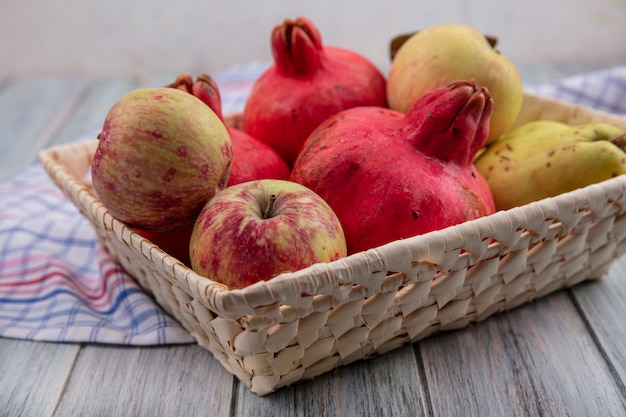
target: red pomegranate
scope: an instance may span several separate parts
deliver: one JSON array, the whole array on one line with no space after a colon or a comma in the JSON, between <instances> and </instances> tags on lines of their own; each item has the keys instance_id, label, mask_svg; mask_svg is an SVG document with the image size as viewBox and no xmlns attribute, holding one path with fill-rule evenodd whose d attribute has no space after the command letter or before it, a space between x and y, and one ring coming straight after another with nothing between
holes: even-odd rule
<instances>
[{"instance_id":1,"label":"red pomegranate","mask_svg":"<svg viewBox=\"0 0 626 417\"><path fill-rule=\"evenodd\" d=\"M495 209L491 193L486 182L473 166L473 158L487 138L493 102L487 90L476 86L473 81L458 81L448 86L431 91L418 100L407 115L388 109L377 107L363 107L346 110L328 119L311 134L293 168L291 179L310 188L328 202L338 216L345 231L349 253L359 252L397 240L440 229L493 213Z\"/></svg>"},{"instance_id":2,"label":"red pomegranate","mask_svg":"<svg viewBox=\"0 0 626 417\"><path fill-rule=\"evenodd\" d=\"M294 20L287 20L273 29L271 39L274 64L256 80L245 106L243 114L243 130L252 136L268 144L280 154L291 167L308 135L325 119L343 110L358 106L386 106L386 81L380 71L365 57L346 49L323 45L320 33L315 25L307 18L299 17Z\"/></svg>"}]
</instances>

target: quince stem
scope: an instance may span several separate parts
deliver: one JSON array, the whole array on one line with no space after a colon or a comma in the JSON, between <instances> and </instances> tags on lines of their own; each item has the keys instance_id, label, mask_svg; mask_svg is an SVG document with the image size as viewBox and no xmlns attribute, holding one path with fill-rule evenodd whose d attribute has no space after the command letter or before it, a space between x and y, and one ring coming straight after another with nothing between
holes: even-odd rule
<instances>
[{"instance_id":1,"label":"quince stem","mask_svg":"<svg viewBox=\"0 0 626 417\"><path fill-rule=\"evenodd\" d=\"M622 134L609 139L609 143L610 142L620 148L621 150L626 151L626 132Z\"/></svg>"},{"instance_id":2,"label":"quince stem","mask_svg":"<svg viewBox=\"0 0 626 417\"><path fill-rule=\"evenodd\" d=\"M390 59L393 60L397 52L400 48L410 37L419 32L420 31L415 31L407 33L400 34L392 38L390 45ZM497 37L489 35L484 35L486 39L493 49L497 45L498 39Z\"/></svg>"}]
</instances>

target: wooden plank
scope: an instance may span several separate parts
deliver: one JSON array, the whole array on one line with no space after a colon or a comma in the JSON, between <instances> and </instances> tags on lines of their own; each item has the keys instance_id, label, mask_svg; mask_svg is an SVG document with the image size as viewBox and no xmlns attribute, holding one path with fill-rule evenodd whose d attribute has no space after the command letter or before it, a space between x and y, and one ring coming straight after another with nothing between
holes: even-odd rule
<instances>
[{"instance_id":1,"label":"wooden plank","mask_svg":"<svg viewBox=\"0 0 626 417\"><path fill-rule=\"evenodd\" d=\"M609 274L598 282L584 283L572 289L577 304L589 326L594 338L601 347L604 356L609 362L622 391L622 395L626 398L626 302L626 278L623 273L626 269L626 257L621 257L613 266Z\"/></svg>"},{"instance_id":2,"label":"wooden plank","mask_svg":"<svg viewBox=\"0 0 626 417\"><path fill-rule=\"evenodd\" d=\"M42 148L65 121L80 99L81 94L89 82L85 79L70 77L52 77L48 78L21 78L10 81L0 92L0 159L0 181L35 160L38 151Z\"/></svg>"},{"instance_id":3,"label":"wooden plank","mask_svg":"<svg viewBox=\"0 0 626 417\"><path fill-rule=\"evenodd\" d=\"M155 416L168 417L208 415L217 417L230 415L233 386L233 378L209 352L196 345L156 347L135 347L88 345L81 351L65 393L56 412L57 416L106 417L116 416L151 417Z\"/></svg>"},{"instance_id":4,"label":"wooden plank","mask_svg":"<svg viewBox=\"0 0 626 417\"><path fill-rule=\"evenodd\" d=\"M92 80L84 92L79 103L75 106L65 122L55 134L50 139L44 146L49 147L55 145L88 138L93 140L99 131L110 108L125 94L137 87L138 83L137 79L129 77L101 77Z\"/></svg>"},{"instance_id":5,"label":"wooden plank","mask_svg":"<svg viewBox=\"0 0 626 417\"><path fill-rule=\"evenodd\" d=\"M434 415L495 415L499 416L572 415L624 415L625 400L614 380L609 368L572 304L565 290L489 319L470 328L440 335L423 341L419 345L425 369L430 399Z\"/></svg>"},{"instance_id":6,"label":"wooden plank","mask_svg":"<svg viewBox=\"0 0 626 417\"><path fill-rule=\"evenodd\" d=\"M425 415L421 378L418 371L418 366L411 344L375 358L356 362L322 375L310 381L284 388L264 397L258 397L240 383L234 415L242 417L277 415L282 416L316 417L323 416L416 416Z\"/></svg>"},{"instance_id":7,"label":"wooden plank","mask_svg":"<svg viewBox=\"0 0 626 417\"><path fill-rule=\"evenodd\" d=\"M52 416L70 375L73 364L80 350L80 344L65 344L38 342L0 338L0 416L5 417L19 416L24 417L41 417Z\"/></svg>"}]
</instances>

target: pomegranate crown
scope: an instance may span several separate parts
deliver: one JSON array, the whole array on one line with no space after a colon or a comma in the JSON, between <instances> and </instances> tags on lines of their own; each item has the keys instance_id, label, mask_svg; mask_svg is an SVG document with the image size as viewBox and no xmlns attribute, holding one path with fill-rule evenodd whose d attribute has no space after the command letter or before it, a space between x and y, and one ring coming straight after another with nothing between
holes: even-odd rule
<instances>
[{"instance_id":1,"label":"pomegranate crown","mask_svg":"<svg viewBox=\"0 0 626 417\"><path fill-rule=\"evenodd\" d=\"M296 77L299 76L309 76L313 74L322 66L323 54L323 46L320 32L314 24L308 19L304 17L298 17L294 20L286 19L281 25L277 25L273 30L271 39L272 51L277 71L284 75Z\"/></svg>"},{"instance_id":2,"label":"pomegranate crown","mask_svg":"<svg viewBox=\"0 0 626 417\"><path fill-rule=\"evenodd\" d=\"M487 139L491 117L493 110L493 101L486 87L477 86L475 80L459 80L442 87L432 90L424 95L416 102L403 119L404 128L410 141L424 154L441 160L452 161L461 166L468 166Z\"/></svg>"},{"instance_id":3,"label":"pomegranate crown","mask_svg":"<svg viewBox=\"0 0 626 417\"><path fill-rule=\"evenodd\" d=\"M218 86L214 79L210 76L206 74L201 74L197 76L195 83L189 74L180 74L173 83L166 85L169 88L175 88L193 95L210 107L219 118L223 120L221 105L221 98Z\"/></svg>"}]
</instances>

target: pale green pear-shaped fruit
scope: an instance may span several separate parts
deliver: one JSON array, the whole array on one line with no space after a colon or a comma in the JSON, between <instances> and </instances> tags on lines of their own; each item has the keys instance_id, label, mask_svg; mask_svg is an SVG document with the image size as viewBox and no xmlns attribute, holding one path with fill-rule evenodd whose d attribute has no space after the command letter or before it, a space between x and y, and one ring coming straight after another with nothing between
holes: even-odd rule
<instances>
[{"instance_id":1,"label":"pale green pear-shaped fruit","mask_svg":"<svg viewBox=\"0 0 626 417\"><path fill-rule=\"evenodd\" d=\"M490 154L479 164L492 172L499 165L490 163L487 167L487 161L491 162L494 157L499 157L499 164L505 165L502 169L510 170L512 166L516 166L518 161L525 161L529 154L533 154L537 146L570 128L567 124L551 120L536 120L524 124L509 132L498 137L495 142L486 147L482 148L475 157L475 163L491 148ZM503 143L515 137L524 137L525 146L517 147L514 158L510 158L507 154L508 148ZM500 158L501 154L504 157Z\"/></svg>"},{"instance_id":2,"label":"pale green pear-shaped fruit","mask_svg":"<svg viewBox=\"0 0 626 417\"><path fill-rule=\"evenodd\" d=\"M543 120L528 122L500 137L483 152L475 161L476 168L486 179L491 189L498 210L507 209L570 191L626 173L626 154L623 148L626 141L626 134L623 129L608 123L592 123L572 126L554 121Z\"/></svg>"},{"instance_id":3,"label":"pale green pear-shaped fruit","mask_svg":"<svg viewBox=\"0 0 626 417\"><path fill-rule=\"evenodd\" d=\"M453 23L437 25L423 29L409 37L399 48L393 58L386 86L389 107L405 114L411 108L417 99L433 89L447 85L458 80L474 80L479 85L487 88L494 102L494 107L487 144L491 143L511 128L519 115L523 101L523 83L519 72L514 64L496 49L480 31L468 25Z\"/></svg>"}]
</instances>

